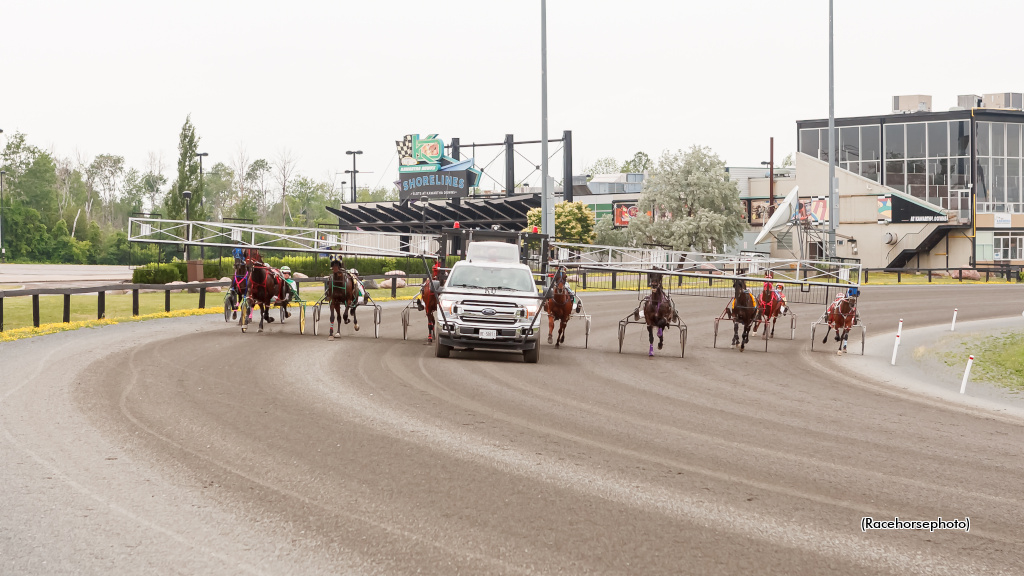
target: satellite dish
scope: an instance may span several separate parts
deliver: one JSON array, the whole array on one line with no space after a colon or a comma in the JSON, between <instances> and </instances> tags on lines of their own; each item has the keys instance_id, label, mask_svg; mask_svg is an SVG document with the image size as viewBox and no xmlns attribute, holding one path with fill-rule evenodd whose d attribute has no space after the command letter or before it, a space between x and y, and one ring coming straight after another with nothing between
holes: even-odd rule
<instances>
[{"instance_id":1,"label":"satellite dish","mask_svg":"<svg viewBox=\"0 0 1024 576\"><path fill-rule=\"evenodd\" d=\"M797 201L798 190L798 186L794 186L781 203L777 207L774 213L765 224L754 242L755 245L761 243L773 229L781 225L784 221L788 221L792 214L793 207Z\"/></svg>"}]
</instances>

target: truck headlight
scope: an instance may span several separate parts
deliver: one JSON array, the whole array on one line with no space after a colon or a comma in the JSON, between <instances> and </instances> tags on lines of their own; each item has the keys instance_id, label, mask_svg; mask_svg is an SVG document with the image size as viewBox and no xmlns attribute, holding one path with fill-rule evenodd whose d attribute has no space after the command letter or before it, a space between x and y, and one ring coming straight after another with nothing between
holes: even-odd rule
<instances>
[{"instance_id":1,"label":"truck headlight","mask_svg":"<svg viewBox=\"0 0 1024 576\"><path fill-rule=\"evenodd\" d=\"M540 307L539 303L534 305L524 305L520 311L520 315L528 319L533 318L539 311Z\"/></svg>"},{"instance_id":2,"label":"truck headlight","mask_svg":"<svg viewBox=\"0 0 1024 576\"><path fill-rule=\"evenodd\" d=\"M455 301L449 300L442 300L438 303L443 312L447 314L452 314L457 312L457 306Z\"/></svg>"}]
</instances>

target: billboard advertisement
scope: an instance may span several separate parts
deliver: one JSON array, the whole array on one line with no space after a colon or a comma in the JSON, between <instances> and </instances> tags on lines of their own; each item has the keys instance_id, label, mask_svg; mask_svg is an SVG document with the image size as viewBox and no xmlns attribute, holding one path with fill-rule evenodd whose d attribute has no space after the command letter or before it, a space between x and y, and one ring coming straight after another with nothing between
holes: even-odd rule
<instances>
[{"instance_id":1,"label":"billboard advertisement","mask_svg":"<svg viewBox=\"0 0 1024 576\"><path fill-rule=\"evenodd\" d=\"M474 159L457 160L445 154L445 146L442 140L432 133L423 138L418 134L411 134L396 142L396 146L399 158L399 198L403 200L411 198L429 197L434 198L468 197L470 188L478 187L482 172L474 167Z\"/></svg>"},{"instance_id":2,"label":"billboard advertisement","mask_svg":"<svg viewBox=\"0 0 1024 576\"><path fill-rule=\"evenodd\" d=\"M614 211L614 227L624 227L628 226L630 221L639 215L639 209L636 201L621 201L613 203Z\"/></svg>"}]
</instances>

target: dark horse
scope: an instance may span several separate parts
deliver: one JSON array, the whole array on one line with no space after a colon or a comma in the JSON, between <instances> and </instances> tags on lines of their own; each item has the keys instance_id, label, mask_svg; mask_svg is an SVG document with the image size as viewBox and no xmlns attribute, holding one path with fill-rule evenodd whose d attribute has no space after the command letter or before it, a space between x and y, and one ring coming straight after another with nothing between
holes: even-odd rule
<instances>
[{"instance_id":1,"label":"dark horse","mask_svg":"<svg viewBox=\"0 0 1024 576\"><path fill-rule=\"evenodd\" d=\"M755 298L747 289L745 281L738 279L733 280L734 296L729 314L734 322L734 336L732 342L732 347L740 346L741 353L745 348L745 344L749 342L749 335L752 323L760 317L760 310ZM744 327L742 341L739 335L738 330L741 323Z\"/></svg>"},{"instance_id":2,"label":"dark horse","mask_svg":"<svg viewBox=\"0 0 1024 576\"><path fill-rule=\"evenodd\" d=\"M239 305L241 301L248 294L249 276L249 272L244 259L240 258L235 261L233 278L228 297L230 305L232 309L232 319L236 319ZM240 323L245 320L243 318Z\"/></svg>"},{"instance_id":3,"label":"dark horse","mask_svg":"<svg viewBox=\"0 0 1024 576\"><path fill-rule=\"evenodd\" d=\"M823 344L827 342L829 331L835 329L835 340L840 343L837 354L841 355L847 352L848 335L856 321L857 313L856 309L857 299L857 293L854 289L849 295L838 294L836 298L828 308L826 313L828 326L825 336L822 341Z\"/></svg>"},{"instance_id":4,"label":"dark horse","mask_svg":"<svg viewBox=\"0 0 1024 576\"><path fill-rule=\"evenodd\" d=\"M549 319L549 333L547 341L550 345L553 341L554 325L556 318L559 322L558 339L554 341L556 349L564 340L564 332L573 312L573 299L570 292L566 287L567 275L564 267L559 267L552 277L552 296L546 303L546 309Z\"/></svg>"},{"instance_id":5,"label":"dark horse","mask_svg":"<svg viewBox=\"0 0 1024 576\"><path fill-rule=\"evenodd\" d=\"M770 281L766 281L758 298L758 305L762 312L757 318L753 330L755 334L759 331L760 325L763 322L765 326L765 338L773 338L774 334L775 324L780 314L783 302L781 298ZM769 335L768 326L770 322L771 330Z\"/></svg>"},{"instance_id":6,"label":"dark horse","mask_svg":"<svg viewBox=\"0 0 1024 576\"><path fill-rule=\"evenodd\" d=\"M264 321L271 324L274 320L270 316L270 308L275 297L285 309L287 316L287 305L290 294L280 273L263 262L258 251L251 251L246 261L249 275L249 288L247 297L251 308L260 305L260 323L258 332L263 332Z\"/></svg>"},{"instance_id":7,"label":"dark horse","mask_svg":"<svg viewBox=\"0 0 1024 576\"><path fill-rule=\"evenodd\" d=\"M436 279L442 286L446 279L446 273L439 263L435 263L431 274L432 278L425 280L421 287L421 300L417 301L417 308L426 313L428 324L428 342L433 342L435 335L435 314L438 308L438 299L431 286L431 281Z\"/></svg>"},{"instance_id":8,"label":"dark horse","mask_svg":"<svg viewBox=\"0 0 1024 576\"><path fill-rule=\"evenodd\" d=\"M339 337L342 320L345 324L349 324L348 314L351 309L354 325L354 330L359 331L358 320L356 316L356 306L358 302L358 290L354 276L349 272L345 270L339 261L335 260L332 264L332 273L329 280L328 293L330 300L329 306L330 310L330 332L328 340L334 340L335 317L337 318ZM341 313L344 306L344 314Z\"/></svg>"},{"instance_id":9,"label":"dark horse","mask_svg":"<svg viewBox=\"0 0 1024 576\"><path fill-rule=\"evenodd\" d=\"M653 357L654 343L653 329L657 327L659 341L657 346L660 351L663 347L663 334L666 327L676 319L676 313L671 299L663 290L662 281L663 275L659 273L649 273L649 283L652 293L644 300L644 315L649 335L649 357ZM634 314L634 319L638 320L639 310Z\"/></svg>"}]
</instances>

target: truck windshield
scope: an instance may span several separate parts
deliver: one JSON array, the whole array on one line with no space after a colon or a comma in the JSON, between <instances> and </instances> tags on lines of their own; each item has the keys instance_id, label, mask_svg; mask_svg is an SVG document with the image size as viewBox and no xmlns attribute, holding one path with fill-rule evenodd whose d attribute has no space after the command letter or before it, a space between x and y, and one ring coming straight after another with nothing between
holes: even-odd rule
<instances>
[{"instance_id":1,"label":"truck windshield","mask_svg":"<svg viewBox=\"0 0 1024 576\"><path fill-rule=\"evenodd\" d=\"M517 268L508 268L481 266L458 266L453 269L446 286L454 288L462 287L484 289L499 289L526 292L535 292L536 290L532 275L529 271Z\"/></svg>"}]
</instances>

